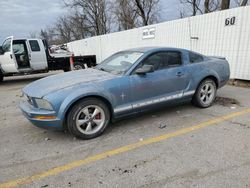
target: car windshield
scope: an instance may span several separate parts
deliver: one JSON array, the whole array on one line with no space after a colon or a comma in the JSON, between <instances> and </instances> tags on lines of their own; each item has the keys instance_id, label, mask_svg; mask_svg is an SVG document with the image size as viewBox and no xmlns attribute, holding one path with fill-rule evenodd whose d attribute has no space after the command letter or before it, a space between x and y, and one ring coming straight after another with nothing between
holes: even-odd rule
<instances>
[{"instance_id":1,"label":"car windshield","mask_svg":"<svg viewBox=\"0 0 250 188\"><path fill-rule=\"evenodd\" d=\"M105 60L97 66L96 67L97 69L108 72L114 74L124 74L139 58L144 54L140 52L130 51L122 51L124 52L119 52L111 56Z\"/></svg>"}]
</instances>

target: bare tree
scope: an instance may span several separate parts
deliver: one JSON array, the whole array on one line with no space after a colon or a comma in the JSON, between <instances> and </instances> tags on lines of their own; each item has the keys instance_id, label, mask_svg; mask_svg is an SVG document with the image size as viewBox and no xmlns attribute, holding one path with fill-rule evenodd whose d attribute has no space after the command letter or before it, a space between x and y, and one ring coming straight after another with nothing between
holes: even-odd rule
<instances>
[{"instance_id":1,"label":"bare tree","mask_svg":"<svg viewBox=\"0 0 250 188\"><path fill-rule=\"evenodd\" d=\"M235 3L239 6L246 6L248 4L248 0L235 0Z\"/></svg>"},{"instance_id":2,"label":"bare tree","mask_svg":"<svg viewBox=\"0 0 250 188\"><path fill-rule=\"evenodd\" d=\"M65 43L71 41L73 39L72 36L72 30L70 21L69 17L65 16L60 16L62 17L59 17L54 27L55 33L59 36L63 43Z\"/></svg>"},{"instance_id":3,"label":"bare tree","mask_svg":"<svg viewBox=\"0 0 250 188\"><path fill-rule=\"evenodd\" d=\"M210 0L205 0L204 3L204 11L205 13L209 13L210 12L209 7Z\"/></svg>"},{"instance_id":4,"label":"bare tree","mask_svg":"<svg viewBox=\"0 0 250 188\"><path fill-rule=\"evenodd\" d=\"M202 14L212 12L219 10L222 10L230 8L230 0L180 0L180 1L184 6L185 7L183 8L190 7L192 11L191 15L194 16L198 14Z\"/></svg>"},{"instance_id":5,"label":"bare tree","mask_svg":"<svg viewBox=\"0 0 250 188\"><path fill-rule=\"evenodd\" d=\"M45 28L40 30L40 31L37 37L41 38L42 39L46 40L49 45L56 44L60 44L64 43L65 40L61 40L63 39L61 38L53 27L47 27Z\"/></svg>"},{"instance_id":6,"label":"bare tree","mask_svg":"<svg viewBox=\"0 0 250 188\"><path fill-rule=\"evenodd\" d=\"M89 27L86 24L85 17L80 14L78 13L80 12L75 11L73 15L68 16L68 21L71 27L72 38L75 40L79 40L84 38L90 35L89 31Z\"/></svg>"},{"instance_id":7,"label":"bare tree","mask_svg":"<svg viewBox=\"0 0 250 188\"><path fill-rule=\"evenodd\" d=\"M128 0L116 0L115 12L113 13L116 15L118 22L119 30L125 30L134 28L138 26L138 18L137 9L136 9L134 1Z\"/></svg>"},{"instance_id":8,"label":"bare tree","mask_svg":"<svg viewBox=\"0 0 250 188\"><path fill-rule=\"evenodd\" d=\"M29 37L32 38L37 38L38 35L36 31L33 31L29 33Z\"/></svg>"},{"instance_id":9,"label":"bare tree","mask_svg":"<svg viewBox=\"0 0 250 188\"><path fill-rule=\"evenodd\" d=\"M242 6L246 6L248 4L248 0L242 0L241 5Z\"/></svg>"},{"instance_id":10,"label":"bare tree","mask_svg":"<svg viewBox=\"0 0 250 188\"><path fill-rule=\"evenodd\" d=\"M53 27L54 36L56 36L58 40L62 41L62 43L65 43L74 40L79 40L85 38L86 36L90 36L90 32L88 27L86 25L84 17L83 17L77 12L73 13L71 14L73 15L67 15L59 17L59 18L55 23Z\"/></svg>"},{"instance_id":11,"label":"bare tree","mask_svg":"<svg viewBox=\"0 0 250 188\"><path fill-rule=\"evenodd\" d=\"M204 13L214 12L215 11L219 9L220 7L220 0L205 0L204 3Z\"/></svg>"},{"instance_id":12,"label":"bare tree","mask_svg":"<svg viewBox=\"0 0 250 188\"><path fill-rule=\"evenodd\" d=\"M229 9L230 7L230 0L222 0L221 3L221 10Z\"/></svg>"},{"instance_id":13,"label":"bare tree","mask_svg":"<svg viewBox=\"0 0 250 188\"><path fill-rule=\"evenodd\" d=\"M71 8L77 10L79 15L85 20L86 24L86 26L90 29L92 29L92 35L99 35L108 33L110 29L110 21L108 13L109 3L105 0L70 0L72 1L65 2L66 6Z\"/></svg>"},{"instance_id":14,"label":"bare tree","mask_svg":"<svg viewBox=\"0 0 250 188\"><path fill-rule=\"evenodd\" d=\"M155 23L156 21L157 23L158 16L157 11L158 13L158 8L159 0L135 0L135 4L137 9L138 16L139 15L142 20L142 24L143 26Z\"/></svg>"},{"instance_id":15,"label":"bare tree","mask_svg":"<svg viewBox=\"0 0 250 188\"><path fill-rule=\"evenodd\" d=\"M201 5L201 0L180 0L181 3L188 6L189 8L191 5L192 15L193 16L194 16L198 14L198 13L203 14L203 12L200 5Z\"/></svg>"},{"instance_id":16,"label":"bare tree","mask_svg":"<svg viewBox=\"0 0 250 188\"><path fill-rule=\"evenodd\" d=\"M47 29L41 29L40 32L40 38L45 40L49 43L50 43L52 39L52 35L51 37L48 27Z\"/></svg>"}]
</instances>

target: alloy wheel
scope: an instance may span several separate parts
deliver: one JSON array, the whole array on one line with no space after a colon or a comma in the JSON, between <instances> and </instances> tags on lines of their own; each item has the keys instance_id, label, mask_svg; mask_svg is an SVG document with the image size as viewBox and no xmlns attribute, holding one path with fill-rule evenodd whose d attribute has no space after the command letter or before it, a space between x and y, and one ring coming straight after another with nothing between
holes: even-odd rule
<instances>
[{"instance_id":1,"label":"alloy wheel","mask_svg":"<svg viewBox=\"0 0 250 188\"><path fill-rule=\"evenodd\" d=\"M76 126L79 131L84 134L94 134L97 132L104 126L105 122L105 115L104 110L100 107L96 105L90 105L83 108L83 109L79 111L76 117Z\"/></svg>"}]
</instances>

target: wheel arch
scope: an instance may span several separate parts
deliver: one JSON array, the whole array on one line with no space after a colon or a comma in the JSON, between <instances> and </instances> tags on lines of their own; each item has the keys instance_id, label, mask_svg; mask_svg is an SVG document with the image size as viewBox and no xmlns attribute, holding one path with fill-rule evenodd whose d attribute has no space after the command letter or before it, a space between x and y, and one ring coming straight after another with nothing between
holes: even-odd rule
<instances>
[{"instance_id":1,"label":"wheel arch","mask_svg":"<svg viewBox=\"0 0 250 188\"><path fill-rule=\"evenodd\" d=\"M213 75L209 75L205 77L198 83L196 90L202 82L207 79L210 79L214 81L216 85L217 90L219 87L219 81L217 77Z\"/></svg>"},{"instance_id":2,"label":"wheel arch","mask_svg":"<svg viewBox=\"0 0 250 188\"><path fill-rule=\"evenodd\" d=\"M97 99L105 103L107 106L110 112L111 117L109 118L112 120L114 112L113 109L113 107L110 101L106 98L102 96L98 95L86 95L88 96L83 96L72 102L65 110L63 122L63 127L66 128L67 128L66 124L67 118L68 115L73 106L77 104L79 101L84 100L89 98L93 99Z\"/></svg>"},{"instance_id":3,"label":"wheel arch","mask_svg":"<svg viewBox=\"0 0 250 188\"><path fill-rule=\"evenodd\" d=\"M205 77L198 83L198 84L196 88L195 93L192 98L192 103L196 106L202 108L206 108L212 105L212 103L214 100L216 96L216 89L217 89L219 88L219 81L217 77L213 75L209 75ZM197 98L198 90L200 87L200 86L206 79L210 79L214 81L215 85L216 88L215 91L215 93L213 101L209 104L201 104L201 103Z\"/></svg>"}]
</instances>

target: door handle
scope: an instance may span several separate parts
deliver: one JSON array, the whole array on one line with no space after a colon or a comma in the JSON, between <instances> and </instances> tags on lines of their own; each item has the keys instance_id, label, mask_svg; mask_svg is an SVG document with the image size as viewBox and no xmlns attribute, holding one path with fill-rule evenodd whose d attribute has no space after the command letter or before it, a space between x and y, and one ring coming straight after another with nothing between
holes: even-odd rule
<instances>
[{"instance_id":1,"label":"door handle","mask_svg":"<svg viewBox=\"0 0 250 188\"><path fill-rule=\"evenodd\" d=\"M176 75L178 77L180 77L184 75L185 74L181 72L177 72Z\"/></svg>"}]
</instances>

